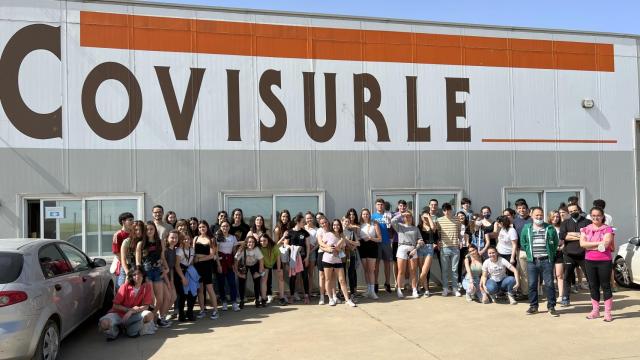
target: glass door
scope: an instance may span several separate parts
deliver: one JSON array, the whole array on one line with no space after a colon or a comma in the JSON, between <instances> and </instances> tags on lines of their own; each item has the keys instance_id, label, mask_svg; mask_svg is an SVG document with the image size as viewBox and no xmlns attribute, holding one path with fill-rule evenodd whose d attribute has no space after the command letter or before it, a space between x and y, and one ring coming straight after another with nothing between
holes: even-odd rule
<instances>
[{"instance_id":1,"label":"glass door","mask_svg":"<svg viewBox=\"0 0 640 360\"><path fill-rule=\"evenodd\" d=\"M41 218L41 230L42 238L49 239L58 239L66 241L81 249L83 248L82 225L82 200L41 200L41 207L42 211Z\"/></svg>"}]
</instances>

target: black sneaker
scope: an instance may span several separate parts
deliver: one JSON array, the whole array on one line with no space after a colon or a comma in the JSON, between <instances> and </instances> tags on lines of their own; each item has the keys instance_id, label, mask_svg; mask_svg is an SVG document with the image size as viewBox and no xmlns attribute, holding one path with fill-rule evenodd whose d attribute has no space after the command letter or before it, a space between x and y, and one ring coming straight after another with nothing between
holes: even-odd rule
<instances>
[{"instance_id":1,"label":"black sneaker","mask_svg":"<svg viewBox=\"0 0 640 360\"><path fill-rule=\"evenodd\" d=\"M377 293L378 293L379 289L379 285L377 284L375 284L374 287L374 292ZM385 286L386 288L386 283Z\"/></svg>"},{"instance_id":2,"label":"black sneaker","mask_svg":"<svg viewBox=\"0 0 640 360\"><path fill-rule=\"evenodd\" d=\"M385 291L388 293L392 293L390 284L386 283L384 285L385 287ZM377 286L376 288L376 293L377 291Z\"/></svg>"},{"instance_id":3,"label":"black sneaker","mask_svg":"<svg viewBox=\"0 0 640 360\"><path fill-rule=\"evenodd\" d=\"M244 300L241 300L239 305L240 309L244 309Z\"/></svg>"},{"instance_id":4,"label":"black sneaker","mask_svg":"<svg viewBox=\"0 0 640 360\"><path fill-rule=\"evenodd\" d=\"M279 305L282 306L286 306L287 304L287 300L286 302L285 298L280 298L279 301Z\"/></svg>"},{"instance_id":5,"label":"black sneaker","mask_svg":"<svg viewBox=\"0 0 640 360\"><path fill-rule=\"evenodd\" d=\"M538 308L533 306L530 306L528 310L526 311L527 315L537 314L536 313L538 312Z\"/></svg>"},{"instance_id":6,"label":"black sneaker","mask_svg":"<svg viewBox=\"0 0 640 360\"><path fill-rule=\"evenodd\" d=\"M548 311L550 315L554 317L558 317L559 315L556 310L555 307L551 307L547 309L549 310Z\"/></svg>"}]
</instances>

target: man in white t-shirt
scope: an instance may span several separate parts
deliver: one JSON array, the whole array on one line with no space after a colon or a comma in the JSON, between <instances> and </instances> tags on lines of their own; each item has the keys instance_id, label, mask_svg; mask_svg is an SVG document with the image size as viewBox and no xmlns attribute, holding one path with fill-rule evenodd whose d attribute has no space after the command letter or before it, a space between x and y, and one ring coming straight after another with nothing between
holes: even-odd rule
<instances>
[{"instance_id":1,"label":"man in white t-shirt","mask_svg":"<svg viewBox=\"0 0 640 360\"><path fill-rule=\"evenodd\" d=\"M159 236L163 241L167 238L169 231L173 229L169 224L164 223L163 219L164 211L163 207L160 205L155 205L152 209L152 214L157 230Z\"/></svg>"},{"instance_id":2,"label":"man in white t-shirt","mask_svg":"<svg viewBox=\"0 0 640 360\"><path fill-rule=\"evenodd\" d=\"M482 275L480 287L483 292L483 303L488 303L490 298L493 303L496 303L496 296L499 291L506 291L511 305L517 304L514 296L514 292L519 286L518 273L518 269L511 264L505 259L499 256L495 247L490 246L487 251L489 258L484 261L482 268ZM507 276L507 269L513 272L515 276Z\"/></svg>"}]
</instances>

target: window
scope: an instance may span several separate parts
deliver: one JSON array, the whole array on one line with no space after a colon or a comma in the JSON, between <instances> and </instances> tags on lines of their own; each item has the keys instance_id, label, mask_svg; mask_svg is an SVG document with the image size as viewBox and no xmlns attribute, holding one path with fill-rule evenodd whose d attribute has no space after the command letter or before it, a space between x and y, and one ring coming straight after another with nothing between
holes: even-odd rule
<instances>
[{"instance_id":1,"label":"window","mask_svg":"<svg viewBox=\"0 0 640 360\"><path fill-rule=\"evenodd\" d=\"M584 189L529 189L505 188L504 193L505 205L515 210L515 200L522 198L526 200L529 207L539 206L543 208L545 212L545 216L552 210L557 210L561 203L567 203L568 198L572 196L577 196L580 202L580 206L584 208Z\"/></svg>"},{"instance_id":2,"label":"window","mask_svg":"<svg viewBox=\"0 0 640 360\"><path fill-rule=\"evenodd\" d=\"M250 193L222 193L224 207L230 215L232 210L236 208L242 209L246 224L252 225L256 216L261 215L265 218L265 225L268 229L273 230L273 225L279 215L281 210L286 209L290 211L292 217L301 212L311 211L316 214L319 211L324 211L324 192L304 193L272 193L258 192Z\"/></svg>"},{"instance_id":3,"label":"window","mask_svg":"<svg viewBox=\"0 0 640 360\"><path fill-rule=\"evenodd\" d=\"M22 254L16 253L0 252L0 284L7 284L15 281L20 276L22 269L24 261Z\"/></svg>"},{"instance_id":4,"label":"window","mask_svg":"<svg viewBox=\"0 0 640 360\"><path fill-rule=\"evenodd\" d=\"M73 271L84 271L89 269L89 263L87 257L75 248L69 245L63 244L59 246L60 248L68 260L72 267Z\"/></svg>"},{"instance_id":5,"label":"window","mask_svg":"<svg viewBox=\"0 0 640 360\"><path fill-rule=\"evenodd\" d=\"M375 200L380 197L390 204L391 211L396 211L398 200L406 200L408 209L414 212L414 217L417 221L419 216L422 211L428 210L428 204L431 199L437 199L440 207L441 207L443 203L448 202L456 209L460 208L459 201L462 196L462 190L376 190L372 190L372 204L375 204Z\"/></svg>"},{"instance_id":6,"label":"window","mask_svg":"<svg viewBox=\"0 0 640 360\"><path fill-rule=\"evenodd\" d=\"M55 245L51 244L40 249L38 256L40 264L44 277L47 279L73 272L71 267Z\"/></svg>"}]
</instances>

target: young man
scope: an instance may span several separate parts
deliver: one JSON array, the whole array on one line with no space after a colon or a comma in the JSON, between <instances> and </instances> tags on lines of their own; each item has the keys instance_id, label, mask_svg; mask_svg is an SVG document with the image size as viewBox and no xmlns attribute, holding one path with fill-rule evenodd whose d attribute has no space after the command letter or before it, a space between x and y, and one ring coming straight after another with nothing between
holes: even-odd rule
<instances>
[{"instance_id":1,"label":"young man","mask_svg":"<svg viewBox=\"0 0 640 360\"><path fill-rule=\"evenodd\" d=\"M555 310L556 300L555 286L553 282L556 250L558 245L558 236L553 225L544 222L544 216L542 208L538 207L533 207L531 211L533 222L524 225L520 237L520 245L526 254L528 282L529 286L529 300L530 306L526 314L533 314L538 312L538 285L541 276L544 281L547 297L547 308L549 313L553 316L559 316Z\"/></svg>"},{"instance_id":2,"label":"young man","mask_svg":"<svg viewBox=\"0 0 640 360\"><path fill-rule=\"evenodd\" d=\"M526 200L521 198L515 201L516 211L516 216L513 220L513 225L519 237L522 231L522 230L526 224L531 224L532 220ZM520 276L520 284L522 284L519 290L525 297L528 293L527 259L525 251L518 246L518 262L517 266Z\"/></svg>"},{"instance_id":3,"label":"young man","mask_svg":"<svg viewBox=\"0 0 640 360\"><path fill-rule=\"evenodd\" d=\"M115 290L117 291L120 286L125 282L126 278L126 274L120 268L120 260L121 246L125 239L129 237L130 232L132 231L132 227L134 219L133 213L128 212L124 212L119 215L118 220L121 228L118 232L114 233L112 240L112 252L114 256L113 262L116 263L114 275L116 275L116 285Z\"/></svg>"},{"instance_id":4,"label":"young man","mask_svg":"<svg viewBox=\"0 0 640 360\"><path fill-rule=\"evenodd\" d=\"M461 199L461 205L462 209L460 211L464 212L466 217L468 221L471 221L473 214L473 212L471 208L471 201L470 199L466 197Z\"/></svg>"},{"instance_id":5,"label":"young man","mask_svg":"<svg viewBox=\"0 0 640 360\"><path fill-rule=\"evenodd\" d=\"M381 236L382 240L378 247L378 256L375 267L375 281L374 290L377 294L378 290L379 268L380 261L383 261L384 266L385 284L384 282L385 290L391 294L390 278L392 254L392 246L389 233L391 214L385 211L385 201L381 198L377 198L375 204L375 211L371 214L371 219L379 224Z\"/></svg>"},{"instance_id":6,"label":"young man","mask_svg":"<svg viewBox=\"0 0 640 360\"><path fill-rule=\"evenodd\" d=\"M564 241L563 255L564 265L564 286L561 303L561 306L565 307L570 305L570 293L572 276L577 267L581 268L585 274L585 250L580 245L580 229L592 223L582 215L582 211L577 203L571 203L568 207L570 218L562 222L560 228L560 234L559 238Z\"/></svg>"},{"instance_id":7,"label":"young man","mask_svg":"<svg viewBox=\"0 0 640 360\"><path fill-rule=\"evenodd\" d=\"M173 229L171 225L167 224L163 221L164 211L163 207L160 205L155 205L152 209L152 214L157 230L159 237L164 241L168 235L169 231Z\"/></svg>"},{"instance_id":8,"label":"young man","mask_svg":"<svg viewBox=\"0 0 640 360\"><path fill-rule=\"evenodd\" d=\"M460 253L459 246L459 236L461 229L461 224L453 216L452 206L448 202L442 205L444 216L437 218L436 227L440 238L442 273L442 283L443 291L442 296L448 296L449 292L449 280L451 280L452 289L455 289L455 296L459 297L461 294L457 287L458 272L457 272Z\"/></svg>"},{"instance_id":9,"label":"young man","mask_svg":"<svg viewBox=\"0 0 640 360\"><path fill-rule=\"evenodd\" d=\"M439 216L439 204L437 199L431 199L428 204L429 210L429 215L435 225ZM439 246L437 240L434 246L434 256L438 261L438 266L442 275L442 269L441 254ZM427 282L430 282L431 270L427 275ZM434 229L436 238L436 241L439 237L439 233L438 235L437 229ZM433 263L432 266L433 268Z\"/></svg>"}]
</instances>

